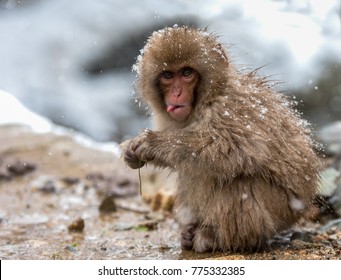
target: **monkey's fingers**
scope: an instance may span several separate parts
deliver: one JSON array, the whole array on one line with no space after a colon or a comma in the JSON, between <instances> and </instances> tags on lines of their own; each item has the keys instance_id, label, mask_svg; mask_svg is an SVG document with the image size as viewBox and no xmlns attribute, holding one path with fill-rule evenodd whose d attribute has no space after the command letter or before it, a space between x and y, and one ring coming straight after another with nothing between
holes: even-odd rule
<instances>
[{"instance_id":1,"label":"monkey's fingers","mask_svg":"<svg viewBox=\"0 0 341 280\"><path fill-rule=\"evenodd\" d=\"M125 151L124 158L125 162L133 169L137 169L143 167L145 164L145 162L141 160L136 156L135 152L130 149L128 149Z\"/></svg>"}]
</instances>

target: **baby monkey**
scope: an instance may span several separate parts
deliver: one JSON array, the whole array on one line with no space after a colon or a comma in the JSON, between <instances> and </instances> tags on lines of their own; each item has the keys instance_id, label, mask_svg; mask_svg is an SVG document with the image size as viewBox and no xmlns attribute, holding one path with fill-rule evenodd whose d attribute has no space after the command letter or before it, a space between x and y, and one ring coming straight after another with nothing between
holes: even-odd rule
<instances>
[{"instance_id":1,"label":"baby monkey","mask_svg":"<svg viewBox=\"0 0 341 280\"><path fill-rule=\"evenodd\" d=\"M276 233L293 225L311 204L316 191L319 178L320 161L314 151L314 144L310 137L310 131L294 110L286 97L274 91L264 78L256 76L255 71L248 73L241 72L232 66L226 51L215 36L203 30L186 27L173 27L154 32L141 53L134 68L137 73L137 90L140 96L149 106L152 112L155 130L146 130L128 142L124 150L124 159L131 168L140 168L146 163L163 168L168 168L178 173L178 184L174 209L181 228L181 248L198 252L215 251L250 251L262 249Z\"/></svg>"}]
</instances>

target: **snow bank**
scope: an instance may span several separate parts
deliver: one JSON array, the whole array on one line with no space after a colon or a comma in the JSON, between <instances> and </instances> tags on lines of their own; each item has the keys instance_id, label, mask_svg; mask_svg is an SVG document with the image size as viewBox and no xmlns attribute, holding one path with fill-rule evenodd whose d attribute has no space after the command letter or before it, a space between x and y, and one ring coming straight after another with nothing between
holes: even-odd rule
<instances>
[{"instance_id":1,"label":"snow bank","mask_svg":"<svg viewBox=\"0 0 341 280\"><path fill-rule=\"evenodd\" d=\"M69 130L63 127L52 124L48 119L30 111L24 106L12 95L4 91L0 90L0 125L11 125L26 126L30 128L35 133L52 133L60 135L67 135L73 138L75 141L84 146L92 147L101 150L109 151L113 153L117 156L121 154L118 144L114 142L110 142L100 143L95 141L83 134L72 130Z\"/></svg>"},{"instance_id":2,"label":"snow bank","mask_svg":"<svg viewBox=\"0 0 341 280\"><path fill-rule=\"evenodd\" d=\"M12 125L10 124L18 125L22 125L30 127L34 131L38 133L46 133L51 131L52 127L52 123L47 119L32 112L22 105L15 97L8 93L4 91L0 90L0 125Z\"/></svg>"}]
</instances>

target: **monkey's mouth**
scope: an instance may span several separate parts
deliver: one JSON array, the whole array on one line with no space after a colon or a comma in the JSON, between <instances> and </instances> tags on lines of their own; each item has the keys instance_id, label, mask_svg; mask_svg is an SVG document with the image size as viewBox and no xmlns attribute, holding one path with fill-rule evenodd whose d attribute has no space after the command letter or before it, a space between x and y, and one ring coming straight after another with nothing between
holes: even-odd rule
<instances>
[{"instance_id":1,"label":"monkey's mouth","mask_svg":"<svg viewBox=\"0 0 341 280\"><path fill-rule=\"evenodd\" d=\"M179 105L169 104L171 105L167 105L167 112L170 113L168 112L173 112L178 109L181 108L185 107L185 105Z\"/></svg>"},{"instance_id":2,"label":"monkey's mouth","mask_svg":"<svg viewBox=\"0 0 341 280\"><path fill-rule=\"evenodd\" d=\"M168 113L174 120L182 122L183 121L187 119L191 112L191 106L187 104L168 104L167 107L167 111Z\"/></svg>"}]
</instances>

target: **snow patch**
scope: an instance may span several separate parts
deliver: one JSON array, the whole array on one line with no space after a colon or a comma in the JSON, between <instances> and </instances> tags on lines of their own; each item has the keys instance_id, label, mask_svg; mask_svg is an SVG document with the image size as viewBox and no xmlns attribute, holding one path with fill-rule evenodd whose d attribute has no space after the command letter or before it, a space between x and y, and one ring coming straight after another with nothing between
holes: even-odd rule
<instances>
[{"instance_id":1,"label":"snow patch","mask_svg":"<svg viewBox=\"0 0 341 280\"><path fill-rule=\"evenodd\" d=\"M52 127L52 123L47 119L32 112L25 107L12 95L4 91L0 90L0 125L7 125L14 124L28 126L34 131L38 133L46 133L51 131Z\"/></svg>"},{"instance_id":2,"label":"snow patch","mask_svg":"<svg viewBox=\"0 0 341 280\"><path fill-rule=\"evenodd\" d=\"M113 142L109 142L101 143L95 141L83 134L79 132L75 132L61 126L57 126L47 119L39 115L34 113L29 110L18 101L14 96L7 92L0 90L0 125L17 125L26 126L32 129L33 132L38 133L53 133L59 135L67 135L73 138L75 141L84 146L91 147L99 150L111 152L116 155L119 156L121 152L119 147L117 143Z\"/></svg>"},{"instance_id":3,"label":"snow patch","mask_svg":"<svg viewBox=\"0 0 341 280\"><path fill-rule=\"evenodd\" d=\"M296 198L292 198L289 203L290 203L290 207L294 210L299 211L301 211L305 209L305 205L304 202Z\"/></svg>"}]
</instances>

